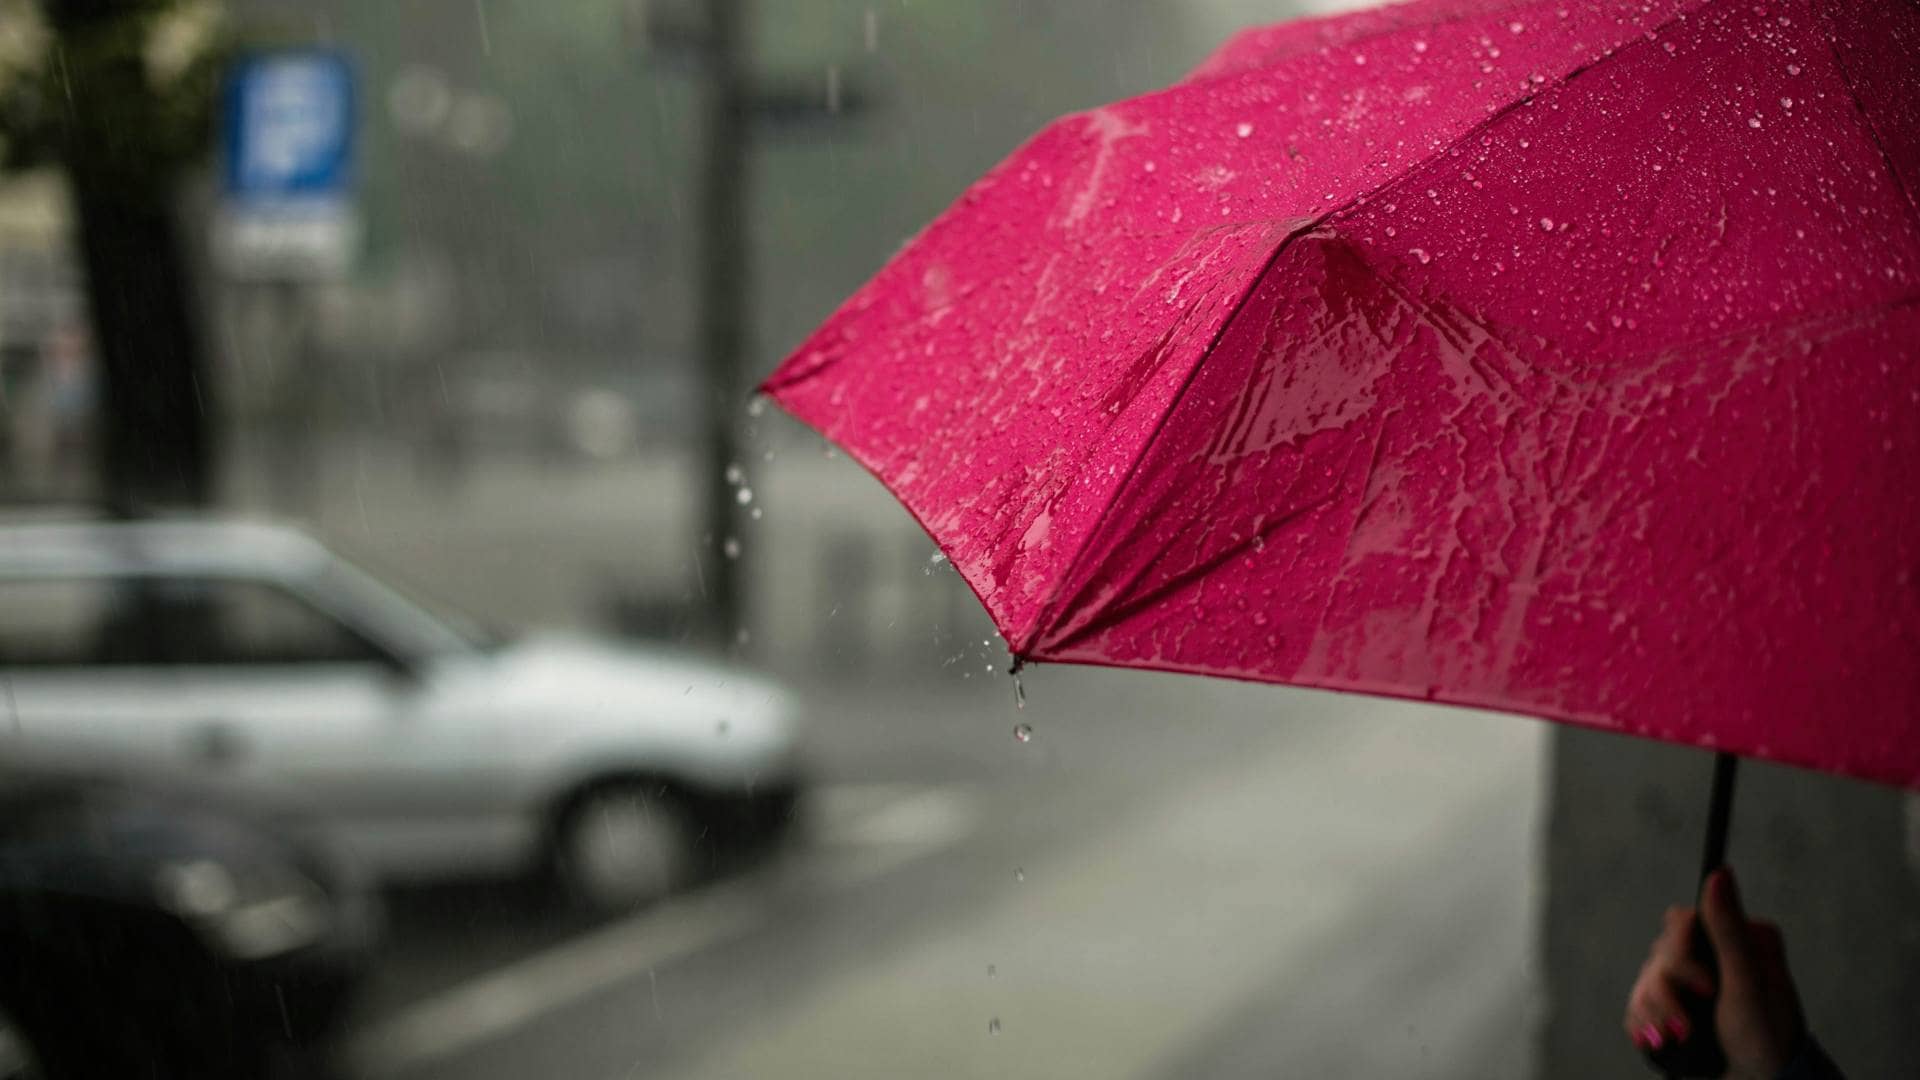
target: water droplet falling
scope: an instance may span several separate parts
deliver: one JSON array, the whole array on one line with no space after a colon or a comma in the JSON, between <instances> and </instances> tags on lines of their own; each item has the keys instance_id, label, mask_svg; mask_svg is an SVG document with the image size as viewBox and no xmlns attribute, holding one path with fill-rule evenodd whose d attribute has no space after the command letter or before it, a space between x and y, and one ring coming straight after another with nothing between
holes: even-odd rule
<instances>
[{"instance_id":1,"label":"water droplet falling","mask_svg":"<svg viewBox=\"0 0 1920 1080\"><path fill-rule=\"evenodd\" d=\"M744 478L744 470L737 464L730 464L726 467L725 474L725 478L729 484L737 485L743 482Z\"/></svg>"},{"instance_id":2,"label":"water droplet falling","mask_svg":"<svg viewBox=\"0 0 1920 1080\"><path fill-rule=\"evenodd\" d=\"M1012 731L1017 742L1024 744L1031 742L1034 736L1033 729L1029 724L1023 723L1018 723Z\"/></svg>"},{"instance_id":3,"label":"water droplet falling","mask_svg":"<svg viewBox=\"0 0 1920 1080\"><path fill-rule=\"evenodd\" d=\"M1014 872L1014 878L1017 883L1023 883L1025 880L1024 868L1017 868Z\"/></svg>"},{"instance_id":4,"label":"water droplet falling","mask_svg":"<svg viewBox=\"0 0 1920 1080\"><path fill-rule=\"evenodd\" d=\"M725 556L729 559L738 559L741 553L741 546L738 540L733 537L727 537L723 543L722 549Z\"/></svg>"},{"instance_id":5,"label":"water droplet falling","mask_svg":"<svg viewBox=\"0 0 1920 1080\"><path fill-rule=\"evenodd\" d=\"M989 1035L998 1034L1001 1030L1001 1023L998 1017L994 1017L989 1020L988 1029Z\"/></svg>"},{"instance_id":6,"label":"water droplet falling","mask_svg":"<svg viewBox=\"0 0 1920 1080\"><path fill-rule=\"evenodd\" d=\"M986 970L987 978L993 978L997 977L997 966L993 964L988 964Z\"/></svg>"},{"instance_id":7,"label":"water droplet falling","mask_svg":"<svg viewBox=\"0 0 1920 1080\"><path fill-rule=\"evenodd\" d=\"M1023 711L1026 701L1026 696L1024 690L1024 686L1020 672L1016 669L1012 673L1015 708Z\"/></svg>"},{"instance_id":8,"label":"water droplet falling","mask_svg":"<svg viewBox=\"0 0 1920 1080\"><path fill-rule=\"evenodd\" d=\"M750 504L754 497L751 489L746 487L741 487L736 493L736 499L737 503L744 506Z\"/></svg>"}]
</instances>

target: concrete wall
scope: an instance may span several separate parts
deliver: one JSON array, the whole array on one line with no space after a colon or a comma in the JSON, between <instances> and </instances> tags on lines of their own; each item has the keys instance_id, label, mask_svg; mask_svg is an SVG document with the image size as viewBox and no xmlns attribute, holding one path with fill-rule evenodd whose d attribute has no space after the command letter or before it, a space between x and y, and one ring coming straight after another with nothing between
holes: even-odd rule
<instances>
[{"instance_id":1,"label":"concrete wall","mask_svg":"<svg viewBox=\"0 0 1920 1080\"><path fill-rule=\"evenodd\" d=\"M1728 853L1750 912L1780 923L1811 1027L1851 1078L1920 1076L1920 858L1914 853L1916 798L1892 789L1749 761L1741 765ZM1712 768L1708 753L1603 733L1561 728L1554 736L1550 801L1541 851L1546 873L1541 969L1547 997L1536 1076L1558 1080L1649 1075L1619 1028L1626 994L1669 903L1692 901Z\"/></svg>"}]
</instances>

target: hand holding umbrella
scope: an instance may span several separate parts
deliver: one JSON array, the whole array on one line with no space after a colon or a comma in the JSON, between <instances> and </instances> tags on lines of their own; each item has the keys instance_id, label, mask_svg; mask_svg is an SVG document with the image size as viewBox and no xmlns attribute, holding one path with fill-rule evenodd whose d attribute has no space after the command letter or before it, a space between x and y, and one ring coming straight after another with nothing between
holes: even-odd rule
<instances>
[{"instance_id":1,"label":"hand holding umbrella","mask_svg":"<svg viewBox=\"0 0 1920 1080\"><path fill-rule=\"evenodd\" d=\"M1667 911L1662 929L1629 995L1624 1027L1634 1044L1657 1058L1694 1040L1699 1023L1709 1023L1725 1056L1719 1067L1729 1077L1771 1080L1790 1075L1795 1080L1839 1080L1839 1072L1810 1039L1786 959L1781 930L1770 922L1746 917L1731 872L1723 867L1709 876L1699 909L1675 906ZM1700 943L1704 933L1717 963L1702 962Z\"/></svg>"}]
</instances>

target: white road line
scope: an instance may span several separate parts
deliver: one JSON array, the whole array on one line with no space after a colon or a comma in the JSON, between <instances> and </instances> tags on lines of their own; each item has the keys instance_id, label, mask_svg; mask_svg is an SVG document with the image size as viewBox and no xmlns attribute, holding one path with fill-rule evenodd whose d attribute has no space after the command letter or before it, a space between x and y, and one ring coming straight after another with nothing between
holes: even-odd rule
<instances>
[{"instance_id":1,"label":"white road line","mask_svg":"<svg viewBox=\"0 0 1920 1080\"><path fill-rule=\"evenodd\" d=\"M824 846L942 845L950 843L971 829L977 811L972 801L950 789L909 789L902 791L889 784L893 790L891 799L866 813L839 821L823 820L818 830L818 842Z\"/></svg>"},{"instance_id":2,"label":"white road line","mask_svg":"<svg viewBox=\"0 0 1920 1080\"><path fill-rule=\"evenodd\" d=\"M526 957L406 1007L355 1034L345 1051L354 1076L385 1076L443 1058L501 1036L551 1012L675 960L743 936L765 923L772 909L764 893L768 876L789 875L805 887L826 892L865 883L960 840L973 826L978 808L963 791L895 785L844 785L822 791L814 842L765 872L690 894Z\"/></svg>"}]
</instances>

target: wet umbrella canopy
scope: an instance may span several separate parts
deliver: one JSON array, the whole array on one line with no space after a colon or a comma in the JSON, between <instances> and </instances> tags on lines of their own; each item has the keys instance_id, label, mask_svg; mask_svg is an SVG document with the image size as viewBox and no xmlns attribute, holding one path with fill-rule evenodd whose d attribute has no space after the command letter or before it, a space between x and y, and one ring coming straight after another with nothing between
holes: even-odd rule
<instances>
[{"instance_id":1,"label":"wet umbrella canopy","mask_svg":"<svg viewBox=\"0 0 1920 1080\"><path fill-rule=\"evenodd\" d=\"M768 382L767 391L874 471L926 525L1022 657L1202 673L1494 707L1920 787L1920 84L1920 5L1676 0L1558 3L1423 3L1242 34L1181 85L1055 123L975 185L827 322Z\"/></svg>"}]
</instances>

